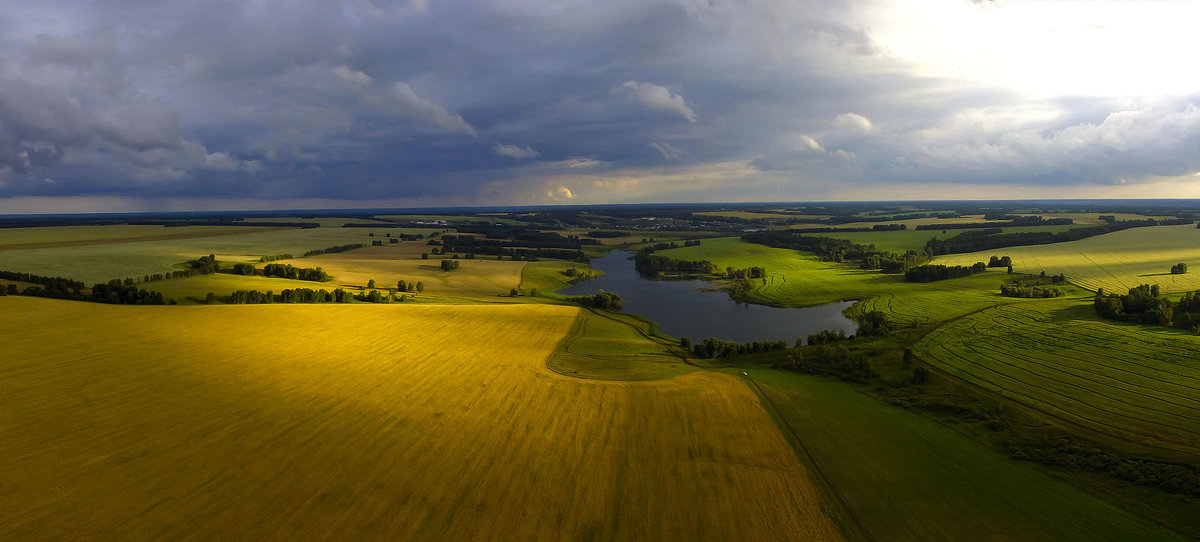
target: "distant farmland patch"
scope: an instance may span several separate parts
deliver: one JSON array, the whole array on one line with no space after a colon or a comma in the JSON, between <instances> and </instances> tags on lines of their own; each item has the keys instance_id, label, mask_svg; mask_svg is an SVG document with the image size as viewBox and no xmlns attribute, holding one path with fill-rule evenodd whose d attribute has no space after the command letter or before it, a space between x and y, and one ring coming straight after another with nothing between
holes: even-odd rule
<instances>
[{"instance_id":1,"label":"distant farmland patch","mask_svg":"<svg viewBox=\"0 0 1200 542\"><path fill-rule=\"evenodd\" d=\"M1125 293L1128 289L1143 284L1158 284L1166 293L1200 290L1200 273L1172 275L1169 268L1178 263L1188 263L1195 267L1200 266L1200 229L1193 225L1134 228L1066 243L1004 248L983 252L947 255L936 258L933 263L952 265L968 265L976 261L986 261L992 255L1007 255L1012 258L1014 270L1021 273L1065 274L1071 282L1092 290L1103 288L1111 292Z\"/></svg>"}]
</instances>

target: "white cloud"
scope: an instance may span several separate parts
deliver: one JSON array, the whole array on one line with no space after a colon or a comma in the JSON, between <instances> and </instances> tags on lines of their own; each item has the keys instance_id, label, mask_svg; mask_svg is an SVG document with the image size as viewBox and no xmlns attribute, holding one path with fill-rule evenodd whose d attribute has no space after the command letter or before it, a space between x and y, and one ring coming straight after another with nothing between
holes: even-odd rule
<instances>
[{"instance_id":1,"label":"white cloud","mask_svg":"<svg viewBox=\"0 0 1200 542\"><path fill-rule=\"evenodd\" d=\"M945 78L959 84L975 84L1010 89L1029 96L1082 95L1087 96L1188 95L1200 89L1200 71L1180 69L1174 52L1191 48L1195 21L1200 19L1200 4L1193 2L1097 2L1084 4L1077 2L940 2L909 3L879 2L866 7L862 16L874 39L891 57L905 60L919 75Z\"/></svg>"},{"instance_id":2,"label":"white cloud","mask_svg":"<svg viewBox=\"0 0 1200 542\"><path fill-rule=\"evenodd\" d=\"M546 192L547 197L568 199L574 199L575 197L574 193L566 186L560 186Z\"/></svg>"},{"instance_id":3,"label":"white cloud","mask_svg":"<svg viewBox=\"0 0 1200 542\"><path fill-rule=\"evenodd\" d=\"M477 137L477 132L461 115L454 113L437 103L421 97L406 83L398 81L393 84L393 94L400 109L406 116L419 120L450 133L459 133Z\"/></svg>"},{"instance_id":4,"label":"white cloud","mask_svg":"<svg viewBox=\"0 0 1200 542\"><path fill-rule=\"evenodd\" d=\"M666 142L651 142L650 147L657 151L667 160L675 160L683 156L683 151Z\"/></svg>"},{"instance_id":5,"label":"white cloud","mask_svg":"<svg viewBox=\"0 0 1200 542\"><path fill-rule=\"evenodd\" d=\"M510 157L516 159L528 159L537 158L541 156L539 152L528 146L522 147L517 145L507 144L498 144L494 147L494 151L497 155Z\"/></svg>"},{"instance_id":6,"label":"white cloud","mask_svg":"<svg viewBox=\"0 0 1200 542\"><path fill-rule=\"evenodd\" d=\"M808 135L800 134L794 136L792 140L794 149L809 152L825 152L825 148L815 139Z\"/></svg>"},{"instance_id":7,"label":"white cloud","mask_svg":"<svg viewBox=\"0 0 1200 542\"><path fill-rule=\"evenodd\" d=\"M333 73L342 80L361 86L366 86L371 84L373 80L369 75L361 71L354 70L344 65L333 68Z\"/></svg>"},{"instance_id":8,"label":"white cloud","mask_svg":"<svg viewBox=\"0 0 1200 542\"><path fill-rule=\"evenodd\" d=\"M874 125L868 118L860 114L850 112L839 114L836 118L837 125L843 127L856 129L868 133L874 130Z\"/></svg>"},{"instance_id":9,"label":"white cloud","mask_svg":"<svg viewBox=\"0 0 1200 542\"><path fill-rule=\"evenodd\" d=\"M650 83L641 83L631 80L613 89L613 93L621 93L626 95L627 99L648 108L675 113L692 123L697 123L697 116L681 95L672 93L666 87Z\"/></svg>"},{"instance_id":10,"label":"white cloud","mask_svg":"<svg viewBox=\"0 0 1200 542\"><path fill-rule=\"evenodd\" d=\"M547 165L574 169L579 168L590 168L599 166L605 163L602 161L589 158L575 157L560 161L551 162Z\"/></svg>"}]
</instances>

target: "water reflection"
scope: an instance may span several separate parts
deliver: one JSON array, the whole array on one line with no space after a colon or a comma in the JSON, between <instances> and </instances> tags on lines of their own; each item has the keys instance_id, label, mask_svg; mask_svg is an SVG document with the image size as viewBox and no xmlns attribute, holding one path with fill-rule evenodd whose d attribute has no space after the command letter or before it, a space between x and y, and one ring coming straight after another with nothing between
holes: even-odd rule
<instances>
[{"instance_id":1,"label":"water reflection","mask_svg":"<svg viewBox=\"0 0 1200 542\"><path fill-rule=\"evenodd\" d=\"M855 323L844 316L843 311L855 302L846 301L802 308L781 308L735 302L725 292L713 291L713 284L702 280L666 281L647 280L638 274L628 252L614 251L593 261L591 266L606 273L590 281L582 281L558 292L565 295L582 295L595 293L602 289L622 296L624 312L642 315L657 322L662 333L677 337L688 337L695 340L711 337L742 342L770 340L786 340L790 344L797 338L826 329L842 330L851 335L856 328Z\"/></svg>"}]
</instances>

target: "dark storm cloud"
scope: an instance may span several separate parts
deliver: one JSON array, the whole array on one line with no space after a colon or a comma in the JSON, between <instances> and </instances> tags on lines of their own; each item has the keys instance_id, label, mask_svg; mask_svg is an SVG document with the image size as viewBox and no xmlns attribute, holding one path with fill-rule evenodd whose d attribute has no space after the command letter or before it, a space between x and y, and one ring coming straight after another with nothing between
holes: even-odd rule
<instances>
[{"instance_id":1,"label":"dark storm cloud","mask_svg":"<svg viewBox=\"0 0 1200 542\"><path fill-rule=\"evenodd\" d=\"M100 195L166 197L373 199L465 203L650 199L691 200L819 194L832 188L894 182L993 183L1108 183L1149 175L1181 175L1200 169L1195 152L1200 125L1195 98L1137 102L1078 98L1029 102L999 90L968 88L912 74L911 67L882 53L858 18L855 3L730 1L492 2L362 0L342 2L89 2L18 5L0 12L0 196Z\"/></svg>"}]
</instances>

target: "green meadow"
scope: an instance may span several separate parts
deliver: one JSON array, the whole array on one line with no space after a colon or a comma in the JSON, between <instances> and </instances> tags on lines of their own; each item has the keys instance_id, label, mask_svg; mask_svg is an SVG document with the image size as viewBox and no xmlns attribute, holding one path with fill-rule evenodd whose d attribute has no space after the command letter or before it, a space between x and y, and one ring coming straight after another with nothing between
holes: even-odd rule
<instances>
[{"instance_id":1,"label":"green meadow","mask_svg":"<svg viewBox=\"0 0 1200 542\"><path fill-rule=\"evenodd\" d=\"M298 256L309 250L354 243L370 245L372 240L381 239L386 243L386 233L396 233L396 228L382 228L375 230L364 228L261 229L252 227L222 227L204 226L185 228L194 232L206 232L200 228L220 228L219 232L228 235L157 240L144 229L137 231L145 240L137 239L124 242L50 247L0 251L0 269L15 270L46 276L62 276L91 283L108 281L115 278L136 277L180 269L179 264L203 255L214 254L223 262L257 262L261 256L289 253ZM26 235L10 235L5 241L12 244L29 242L50 243L60 240L78 240L82 235L72 230L60 232L56 230L30 232ZM126 226L95 226L101 232L84 236L94 238L131 237L124 232L109 232L103 228L130 228ZM149 226L136 228L157 228L162 235L185 229ZM404 229L403 233L428 233L436 230L414 230Z\"/></svg>"},{"instance_id":2,"label":"green meadow","mask_svg":"<svg viewBox=\"0 0 1200 542\"><path fill-rule=\"evenodd\" d=\"M1200 448L1200 337L1143 326L1112 323L1095 319L1089 301L1053 300L996 307L953 321L931 332L913 348L917 355L932 366L953 376L1050 415L1097 432L1152 447L1190 455Z\"/></svg>"},{"instance_id":3,"label":"green meadow","mask_svg":"<svg viewBox=\"0 0 1200 542\"><path fill-rule=\"evenodd\" d=\"M1077 540L1100 541L1148 540L1184 540L1181 536L1024 463L1017 462L934 420L872 398L834 380L792 372L767 369L746 369L750 379L789 437L825 477L828 492L838 496L850 520L872 540L905 541L950 540Z\"/></svg>"},{"instance_id":4,"label":"green meadow","mask_svg":"<svg viewBox=\"0 0 1200 542\"><path fill-rule=\"evenodd\" d=\"M751 301L780 306L806 306L850 299L862 300L851 311L881 310L904 322L921 322L940 321L993 305L1011 301L998 294L999 283L1007 277L1003 271L994 270L970 277L929 283L913 283L905 281L902 276L855 269L837 263L821 261L814 256L788 249L772 248L729 237L703 240L700 246L663 250L655 253L678 259L711 261L719 268L760 266L766 269L768 278L752 280Z\"/></svg>"}]
</instances>

